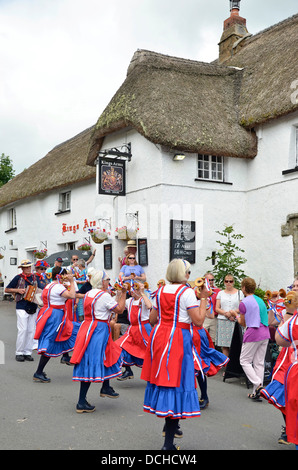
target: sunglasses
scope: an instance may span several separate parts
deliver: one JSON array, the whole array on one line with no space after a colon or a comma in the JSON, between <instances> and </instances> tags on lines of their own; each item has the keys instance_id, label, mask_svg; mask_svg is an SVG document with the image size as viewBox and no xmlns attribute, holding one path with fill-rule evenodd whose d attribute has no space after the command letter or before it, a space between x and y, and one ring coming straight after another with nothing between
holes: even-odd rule
<instances>
[{"instance_id":1,"label":"sunglasses","mask_svg":"<svg viewBox=\"0 0 298 470\"><path fill-rule=\"evenodd\" d=\"M135 259L135 257L128 257L128 259Z\"/></svg>"},{"instance_id":2,"label":"sunglasses","mask_svg":"<svg viewBox=\"0 0 298 470\"><path fill-rule=\"evenodd\" d=\"M232 280L226 280L223 282L228 283L234 283L234 281Z\"/></svg>"},{"instance_id":3,"label":"sunglasses","mask_svg":"<svg viewBox=\"0 0 298 470\"><path fill-rule=\"evenodd\" d=\"M73 261L78 261L78 258L73 258Z\"/></svg>"},{"instance_id":4,"label":"sunglasses","mask_svg":"<svg viewBox=\"0 0 298 470\"><path fill-rule=\"evenodd\" d=\"M212 278L207 280L210 282L216 281L214 280L216 279Z\"/></svg>"}]
</instances>

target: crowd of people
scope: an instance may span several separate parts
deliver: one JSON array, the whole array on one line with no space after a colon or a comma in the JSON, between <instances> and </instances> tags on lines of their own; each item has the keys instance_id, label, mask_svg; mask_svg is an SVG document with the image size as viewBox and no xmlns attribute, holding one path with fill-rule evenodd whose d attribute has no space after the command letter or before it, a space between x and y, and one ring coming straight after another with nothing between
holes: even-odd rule
<instances>
[{"instance_id":1,"label":"crowd of people","mask_svg":"<svg viewBox=\"0 0 298 470\"><path fill-rule=\"evenodd\" d=\"M256 284L253 278L242 279L241 290L236 289L233 275L226 273L223 290L214 286L215 278L211 272L206 273L199 288L190 281L190 264L184 259L174 259L169 263L165 278L154 292L149 289L143 268L137 264L135 250L127 250L125 259L120 259L119 277L113 286L106 271L89 268L85 261L73 256L70 267L62 268L62 259L58 257L52 269L43 259L34 264L25 259L19 266L21 270L5 288L5 292L15 295L17 324L16 362L33 361L32 350L36 348L40 358L32 381L46 383L52 381L44 371L50 358L61 357L61 362L73 366L73 381L80 384L76 413L92 413L96 407L88 402L87 395L91 383L101 383L100 397L119 398L119 394L109 383L113 378L121 381L133 379L133 366L141 368L141 379L146 381L143 410L164 419L163 433L164 437L163 450L175 450L174 439L183 436L179 420L201 416L201 410L208 407L207 378L216 374L228 364L232 338L236 322L242 327L243 336L239 361L247 378L252 385L252 393L247 394L249 399L259 402L263 397L282 412L284 423L280 442L298 444L297 407L297 353L298 327L297 318L298 280L294 280L291 299L282 303L277 292L267 304L255 294ZM271 337L281 348L272 373L272 380L267 387L263 386L265 355ZM196 382L201 390L198 395Z\"/></svg>"}]
</instances>

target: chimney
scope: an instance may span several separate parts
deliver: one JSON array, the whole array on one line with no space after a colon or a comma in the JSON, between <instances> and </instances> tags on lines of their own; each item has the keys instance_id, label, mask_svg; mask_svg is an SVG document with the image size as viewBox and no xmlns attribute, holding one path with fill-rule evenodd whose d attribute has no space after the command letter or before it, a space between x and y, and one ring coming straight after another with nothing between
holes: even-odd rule
<instances>
[{"instance_id":1,"label":"chimney","mask_svg":"<svg viewBox=\"0 0 298 470\"><path fill-rule=\"evenodd\" d=\"M224 21L224 28L219 44L219 64L223 63L232 57L243 45L243 40L251 36L248 32L246 25L246 19L239 16L240 4L240 0L230 0L230 17Z\"/></svg>"}]
</instances>

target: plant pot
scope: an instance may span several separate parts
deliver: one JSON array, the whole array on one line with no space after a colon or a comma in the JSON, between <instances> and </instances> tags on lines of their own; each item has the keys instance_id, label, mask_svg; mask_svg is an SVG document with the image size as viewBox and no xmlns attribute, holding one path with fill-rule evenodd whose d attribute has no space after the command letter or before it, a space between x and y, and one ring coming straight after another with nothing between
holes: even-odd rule
<instances>
[{"instance_id":1,"label":"plant pot","mask_svg":"<svg viewBox=\"0 0 298 470\"><path fill-rule=\"evenodd\" d=\"M105 233L97 233L93 232L92 234L91 232L91 237L94 242L94 243L99 244L103 243L108 237L109 236Z\"/></svg>"}]
</instances>

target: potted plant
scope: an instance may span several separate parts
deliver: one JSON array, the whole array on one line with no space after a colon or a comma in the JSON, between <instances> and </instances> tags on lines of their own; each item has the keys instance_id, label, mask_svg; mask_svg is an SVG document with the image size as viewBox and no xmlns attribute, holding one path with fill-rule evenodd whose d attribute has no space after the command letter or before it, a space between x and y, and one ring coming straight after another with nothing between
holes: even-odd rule
<instances>
[{"instance_id":1,"label":"potted plant","mask_svg":"<svg viewBox=\"0 0 298 470\"><path fill-rule=\"evenodd\" d=\"M98 228L93 228L88 230L94 243L98 244L103 243L106 239L107 241L109 234L110 236L110 232L108 232L104 229Z\"/></svg>"},{"instance_id":2,"label":"potted plant","mask_svg":"<svg viewBox=\"0 0 298 470\"><path fill-rule=\"evenodd\" d=\"M43 249L41 250L34 250L33 253L34 257L38 259L42 259L46 257L47 253L47 249Z\"/></svg>"},{"instance_id":3,"label":"potted plant","mask_svg":"<svg viewBox=\"0 0 298 470\"><path fill-rule=\"evenodd\" d=\"M116 228L116 236L118 236L118 239L123 240L132 240L136 239L138 228L137 229L133 228L128 228L127 226L123 226L119 228Z\"/></svg>"},{"instance_id":4,"label":"potted plant","mask_svg":"<svg viewBox=\"0 0 298 470\"><path fill-rule=\"evenodd\" d=\"M92 248L91 244L90 244L86 242L87 243L84 243L78 246L77 249L81 251L90 251Z\"/></svg>"},{"instance_id":5,"label":"potted plant","mask_svg":"<svg viewBox=\"0 0 298 470\"><path fill-rule=\"evenodd\" d=\"M126 240L127 238L127 227L125 226L121 226L123 227L116 228L115 233L116 231L116 236L118 236L118 239L121 240Z\"/></svg>"}]
</instances>

